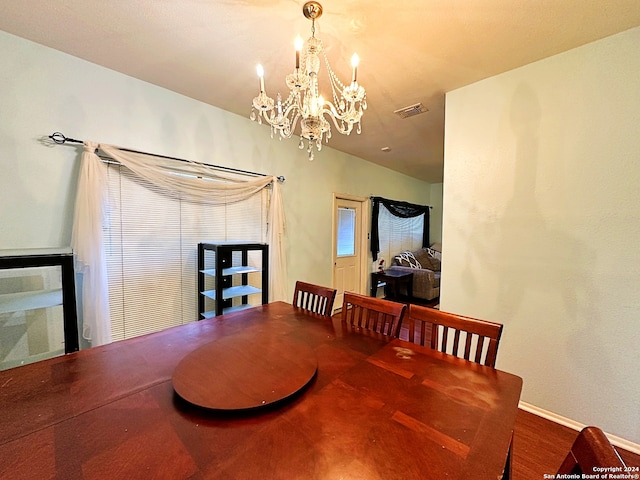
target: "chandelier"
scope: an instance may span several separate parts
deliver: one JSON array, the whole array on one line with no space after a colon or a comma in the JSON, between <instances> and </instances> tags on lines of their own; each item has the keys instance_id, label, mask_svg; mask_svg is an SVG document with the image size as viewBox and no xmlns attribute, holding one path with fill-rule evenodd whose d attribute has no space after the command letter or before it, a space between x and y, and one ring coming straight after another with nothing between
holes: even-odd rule
<instances>
[{"instance_id":1,"label":"chandelier","mask_svg":"<svg viewBox=\"0 0 640 480\"><path fill-rule=\"evenodd\" d=\"M358 134L362 133L360 121L364 111L367 107L365 89L357 83L357 70L359 59L356 53L351 59L352 73L351 83L346 86L340 81L330 66L321 40L315 37L315 22L322 14L322 7L317 1L305 2L303 9L304 16L312 21L311 36L304 45L299 35L295 42L295 69L286 78L286 84L289 89L288 99L283 100L279 92L275 101L266 94L264 83L264 71L261 65L256 66L260 82L260 91L258 96L253 99L250 118L260 124L264 121L271 126L271 137L278 133L281 138L291 138L300 120L300 149L304 149L304 139L307 139L307 150L310 160L314 160L314 148L321 151L323 138L328 144L332 130L330 121L340 134L349 135L355 127ZM331 99L325 99L319 93L318 78L321 62L321 55L327 68L331 89Z\"/></svg>"}]
</instances>

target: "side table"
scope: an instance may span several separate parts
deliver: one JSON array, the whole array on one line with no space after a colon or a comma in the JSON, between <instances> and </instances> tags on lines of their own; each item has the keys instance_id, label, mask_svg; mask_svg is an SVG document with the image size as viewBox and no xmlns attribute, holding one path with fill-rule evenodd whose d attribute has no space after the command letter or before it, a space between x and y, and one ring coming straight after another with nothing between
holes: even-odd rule
<instances>
[{"instance_id":1,"label":"side table","mask_svg":"<svg viewBox=\"0 0 640 480\"><path fill-rule=\"evenodd\" d=\"M413 273L399 270L387 270L383 271L371 272L371 291L370 296L375 297L377 293L377 288L381 282L386 282L385 292L390 298L397 299L401 298L399 286L406 286L407 296L410 301L412 297L413 281Z\"/></svg>"}]
</instances>

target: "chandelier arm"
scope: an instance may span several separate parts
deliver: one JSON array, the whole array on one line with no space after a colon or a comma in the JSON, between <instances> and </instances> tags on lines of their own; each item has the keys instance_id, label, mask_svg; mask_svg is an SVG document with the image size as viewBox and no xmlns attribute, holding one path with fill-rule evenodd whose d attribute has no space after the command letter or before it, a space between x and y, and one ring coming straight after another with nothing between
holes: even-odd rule
<instances>
[{"instance_id":1,"label":"chandelier arm","mask_svg":"<svg viewBox=\"0 0 640 480\"><path fill-rule=\"evenodd\" d=\"M288 133L285 138L291 138L297 126L297 124L301 116L299 112L296 112L294 117L293 118L290 123L290 127L288 131Z\"/></svg>"},{"instance_id":2,"label":"chandelier arm","mask_svg":"<svg viewBox=\"0 0 640 480\"><path fill-rule=\"evenodd\" d=\"M263 118L266 123L271 126L277 127L277 122L274 121L276 117L275 117L273 113L274 113L272 109L271 112L270 110L271 115L268 114L268 112L262 112L261 110L260 114Z\"/></svg>"},{"instance_id":3,"label":"chandelier arm","mask_svg":"<svg viewBox=\"0 0 640 480\"><path fill-rule=\"evenodd\" d=\"M300 116L297 112L294 117L292 113L292 119L289 119L289 112L285 116L289 121L282 127L278 129L281 137L287 139L292 137L294 132L297 125L298 120Z\"/></svg>"},{"instance_id":4,"label":"chandelier arm","mask_svg":"<svg viewBox=\"0 0 640 480\"><path fill-rule=\"evenodd\" d=\"M288 118L291 114L292 117L299 109L298 105L296 103L292 103L287 107L283 113L283 116Z\"/></svg>"},{"instance_id":5,"label":"chandelier arm","mask_svg":"<svg viewBox=\"0 0 640 480\"><path fill-rule=\"evenodd\" d=\"M325 114L336 119L349 122L349 118L354 116L356 112L355 106L349 102L349 108L342 110L338 109L333 103L329 101L325 101L323 109L323 114Z\"/></svg>"},{"instance_id":6,"label":"chandelier arm","mask_svg":"<svg viewBox=\"0 0 640 480\"><path fill-rule=\"evenodd\" d=\"M346 121L343 119L334 115L330 112L325 112L323 109L323 114L326 113L326 117L329 117L335 126L339 133L346 135L349 135L353 128L353 123ZM340 125L340 123L346 126L346 127Z\"/></svg>"}]
</instances>

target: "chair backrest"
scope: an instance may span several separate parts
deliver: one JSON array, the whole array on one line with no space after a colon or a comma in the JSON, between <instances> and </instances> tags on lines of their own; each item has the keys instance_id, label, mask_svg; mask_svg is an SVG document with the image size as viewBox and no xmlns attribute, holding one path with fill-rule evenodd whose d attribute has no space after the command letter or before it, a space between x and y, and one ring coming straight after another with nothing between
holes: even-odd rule
<instances>
[{"instance_id":1,"label":"chair backrest","mask_svg":"<svg viewBox=\"0 0 640 480\"><path fill-rule=\"evenodd\" d=\"M342 321L347 324L353 326L383 334L388 336L397 337L399 333L402 320L406 310L406 305L379 298L371 297L345 291L342 309Z\"/></svg>"},{"instance_id":2,"label":"chair backrest","mask_svg":"<svg viewBox=\"0 0 640 480\"><path fill-rule=\"evenodd\" d=\"M410 305L408 316L408 329L409 341L420 345L429 346L433 349L460 357L486 366L495 367L496 358L503 327L501 324L448 313L436 309L415 305Z\"/></svg>"},{"instance_id":3,"label":"chair backrest","mask_svg":"<svg viewBox=\"0 0 640 480\"><path fill-rule=\"evenodd\" d=\"M331 317L334 302L337 290L300 281L297 281L295 288L292 304L296 307L315 313L328 318Z\"/></svg>"},{"instance_id":4,"label":"chair backrest","mask_svg":"<svg viewBox=\"0 0 640 480\"><path fill-rule=\"evenodd\" d=\"M626 466L615 449L610 443L603 431L597 427L592 426L584 427L578 435L564 461L558 470L558 474L593 474L596 472L595 467L623 467L619 471L623 473Z\"/></svg>"}]
</instances>

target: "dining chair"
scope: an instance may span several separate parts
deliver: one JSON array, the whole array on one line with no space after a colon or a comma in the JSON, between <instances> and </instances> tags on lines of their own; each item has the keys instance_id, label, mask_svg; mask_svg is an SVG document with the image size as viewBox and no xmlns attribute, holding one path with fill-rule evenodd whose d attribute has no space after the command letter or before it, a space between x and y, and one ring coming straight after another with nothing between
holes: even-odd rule
<instances>
[{"instance_id":1,"label":"dining chair","mask_svg":"<svg viewBox=\"0 0 640 480\"><path fill-rule=\"evenodd\" d=\"M592 474L596 471L595 467L622 467L619 471L624 472L625 464L615 449L610 443L603 431L599 428L594 426L589 426L582 429L576 438L570 450L558 471L558 475L563 474Z\"/></svg>"},{"instance_id":2,"label":"dining chair","mask_svg":"<svg viewBox=\"0 0 640 480\"><path fill-rule=\"evenodd\" d=\"M326 287L316 285L300 281L296 281L292 304L298 308L315 313L327 318L331 317L336 294L336 290Z\"/></svg>"},{"instance_id":3,"label":"dining chair","mask_svg":"<svg viewBox=\"0 0 640 480\"><path fill-rule=\"evenodd\" d=\"M418 305L410 305L407 324L409 341L420 345L429 346L433 349L460 357L477 363L495 368L497 353L503 327L501 324L462 316Z\"/></svg>"},{"instance_id":4,"label":"dining chair","mask_svg":"<svg viewBox=\"0 0 640 480\"><path fill-rule=\"evenodd\" d=\"M345 292L342 310L342 322L348 325L383 334L388 336L397 337L399 333L402 320L407 308L405 304L394 302L380 298L371 297L350 292Z\"/></svg>"}]
</instances>

